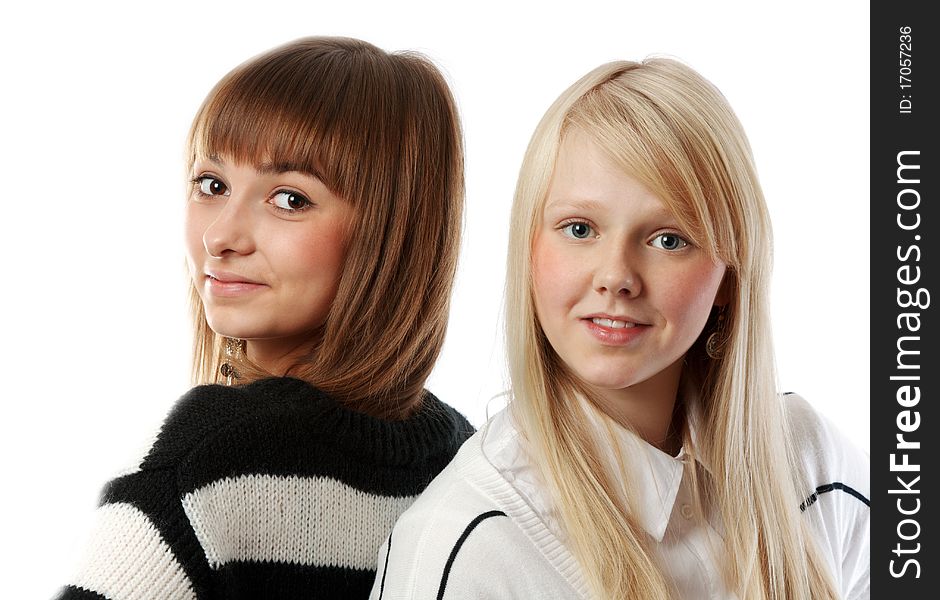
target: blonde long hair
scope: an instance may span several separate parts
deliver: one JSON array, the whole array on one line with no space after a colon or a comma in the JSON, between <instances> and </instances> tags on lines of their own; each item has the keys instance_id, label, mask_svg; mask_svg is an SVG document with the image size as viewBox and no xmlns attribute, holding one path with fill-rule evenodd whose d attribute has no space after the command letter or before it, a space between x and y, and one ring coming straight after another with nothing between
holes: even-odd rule
<instances>
[{"instance_id":1,"label":"blonde long hair","mask_svg":"<svg viewBox=\"0 0 940 600\"><path fill-rule=\"evenodd\" d=\"M614 62L597 67L561 94L538 124L525 155L513 204L507 278L507 344L512 396L510 408L557 507L570 545L596 594L609 598L671 598L674 594L652 557L650 541L629 507L616 499L622 483L606 468L582 401L590 395L573 380L543 334L534 306L531 261L532 245L561 141L572 127L584 132L620 166L663 200L692 242L727 265L725 284L729 299L723 323L724 353L720 359L708 359L703 346L709 326L687 353L683 387L695 389L700 399L703 419L694 449L685 430L686 446L710 466L715 488L700 493L716 506L725 528L723 553L715 557L723 563L726 583L741 597L751 599L814 600L837 597L826 565L799 510L804 489L776 388L767 299L771 266L771 225L744 131L722 94L694 70L674 60L657 58L640 62Z\"/></svg>"},{"instance_id":2,"label":"blonde long hair","mask_svg":"<svg viewBox=\"0 0 940 600\"><path fill-rule=\"evenodd\" d=\"M348 38L316 37L297 40L258 56L235 68L214 87L195 116L188 139L188 165L203 157L222 156L248 164L270 162L316 176L335 194L354 204L357 217L336 295L313 350L286 373L311 382L352 408L381 417L395 418L407 415L421 399L423 387L443 344L460 240L464 192L462 135L455 103L444 77L429 60L415 53L390 54L366 42ZM211 331L195 286L190 291L194 331L194 383L226 383L219 369L226 362L233 363L240 384L269 375L240 353L229 356L226 348L241 346Z\"/></svg>"}]
</instances>

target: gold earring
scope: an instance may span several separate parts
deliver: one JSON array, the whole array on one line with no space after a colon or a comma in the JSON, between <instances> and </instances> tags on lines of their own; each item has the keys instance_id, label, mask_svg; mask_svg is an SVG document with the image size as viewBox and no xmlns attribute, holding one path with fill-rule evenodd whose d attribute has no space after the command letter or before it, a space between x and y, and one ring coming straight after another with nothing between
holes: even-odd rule
<instances>
[{"instance_id":1,"label":"gold earring","mask_svg":"<svg viewBox=\"0 0 940 600\"><path fill-rule=\"evenodd\" d=\"M224 353L226 357L237 358L242 352L244 341L233 338L225 338L224 347ZM235 380L239 378L238 371L228 362L223 362L220 366L219 370L221 375L225 378L226 385L233 385Z\"/></svg>"},{"instance_id":2,"label":"gold earring","mask_svg":"<svg viewBox=\"0 0 940 600\"><path fill-rule=\"evenodd\" d=\"M725 340L723 336L724 306L720 310L716 324L712 332L708 337L706 342L705 349L708 356L712 359L720 359L724 353L724 347Z\"/></svg>"}]
</instances>

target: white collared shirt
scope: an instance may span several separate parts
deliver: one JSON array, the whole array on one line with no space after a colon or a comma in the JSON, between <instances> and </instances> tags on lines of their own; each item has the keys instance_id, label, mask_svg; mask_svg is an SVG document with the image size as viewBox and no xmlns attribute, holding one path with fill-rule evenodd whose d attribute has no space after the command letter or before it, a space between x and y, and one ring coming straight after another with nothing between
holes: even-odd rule
<instances>
[{"instance_id":1,"label":"white collared shirt","mask_svg":"<svg viewBox=\"0 0 940 600\"><path fill-rule=\"evenodd\" d=\"M375 599L424 598L523 598L554 599L591 597L587 580L565 542L565 536L538 473L529 460L508 410L494 417L462 447L457 456L399 521L379 555L379 572L371 597ZM810 519L821 553L829 563L837 587L845 599L869 598L869 471L866 457L857 451L802 399L791 394L785 402L806 477L817 489L807 490L804 517ZM690 480L690 459L684 451L672 458L623 428L614 430L620 450L629 461L631 481L638 496L638 521L655 541L656 560L677 591L676 598L736 599L722 579L720 563L723 527L717 515L709 511L702 519L696 518ZM698 471L708 478L705 467ZM610 455L612 466L618 457Z\"/></svg>"},{"instance_id":2,"label":"white collared shirt","mask_svg":"<svg viewBox=\"0 0 940 600\"><path fill-rule=\"evenodd\" d=\"M597 432L609 431L613 439L598 436L598 448L607 449L606 461L609 472L616 474L621 469L618 458L630 472L619 480L622 485L620 502L629 507L627 484L631 487L637 520L654 542L655 558L667 580L672 583L678 598L737 598L726 586L713 557L722 552L724 531L719 514L706 506L701 509L707 513L700 518L696 513L698 504L694 496L692 480L693 459L684 447L673 457L643 440L631 431L614 423L596 408L586 402L586 408ZM711 472L703 463L698 462L698 477L704 479L698 486L711 485ZM699 418L693 402L691 432L694 445ZM564 536L563 531L558 530L555 535ZM514 470L514 466L506 465L507 470Z\"/></svg>"}]
</instances>

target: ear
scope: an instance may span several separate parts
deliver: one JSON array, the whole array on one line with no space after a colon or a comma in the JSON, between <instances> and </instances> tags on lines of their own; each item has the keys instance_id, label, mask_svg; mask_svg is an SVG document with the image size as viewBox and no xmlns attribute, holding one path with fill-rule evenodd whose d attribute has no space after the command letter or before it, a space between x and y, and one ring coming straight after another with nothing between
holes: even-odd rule
<instances>
[{"instance_id":1,"label":"ear","mask_svg":"<svg viewBox=\"0 0 940 600\"><path fill-rule=\"evenodd\" d=\"M732 283L733 275L732 276L726 266L721 283L716 293L714 301L714 306L719 307L725 307L731 300L731 293L733 285Z\"/></svg>"}]
</instances>

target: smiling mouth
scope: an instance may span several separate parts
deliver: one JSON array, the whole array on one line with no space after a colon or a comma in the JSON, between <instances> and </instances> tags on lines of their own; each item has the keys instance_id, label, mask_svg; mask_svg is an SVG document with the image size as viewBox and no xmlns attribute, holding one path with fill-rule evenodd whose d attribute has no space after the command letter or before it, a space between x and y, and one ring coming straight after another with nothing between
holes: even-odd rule
<instances>
[{"instance_id":1,"label":"smiling mouth","mask_svg":"<svg viewBox=\"0 0 940 600\"><path fill-rule=\"evenodd\" d=\"M588 332L599 342L603 345L617 347L629 345L644 337L647 332L651 330L651 325L630 320L613 318L609 316L589 316L582 319Z\"/></svg>"},{"instance_id":2,"label":"smiling mouth","mask_svg":"<svg viewBox=\"0 0 940 600\"><path fill-rule=\"evenodd\" d=\"M213 283L226 284L260 285L266 285L258 281L248 278L239 274L227 272L207 270L204 274L207 280Z\"/></svg>"},{"instance_id":3,"label":"smiling mouth","mask_svg":"<svg viewBox=\"0 0 940 600\"><path fill-rule=\"evenodd\" d=\"M234 298L248 295L264 289L269 286L248 280L235 279L237 278L226 275L222 275L223 279L207 274L205 276L205 283L207 292L213 296L219 298Z\"/></svg>"},{"instance_id":4,"label":"smiling mouth","mask_svg":"<svg viewBox=\"0 0 940 600\"><path fill-rule=\"evenodd\" d=\"M633 328L638 326L638 324L634 322L595 317L590 320L596 325L597 325L614 329Z\"/></svg>"}]
</instances>

